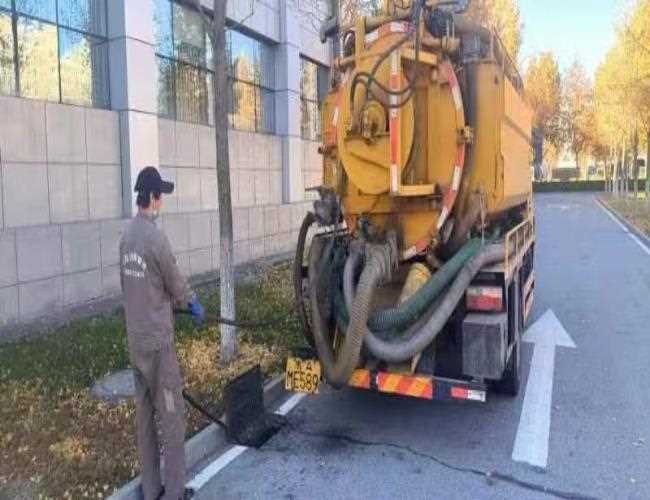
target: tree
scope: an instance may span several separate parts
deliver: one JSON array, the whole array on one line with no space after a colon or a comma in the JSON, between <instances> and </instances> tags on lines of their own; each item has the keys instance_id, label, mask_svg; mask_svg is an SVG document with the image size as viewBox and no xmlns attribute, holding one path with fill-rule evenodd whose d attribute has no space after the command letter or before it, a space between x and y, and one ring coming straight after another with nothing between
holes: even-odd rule
<instances>
[{"instance_id":1,"label":"tree","mask_svg":"<svg viewBox=\"0 0 650 500\"><path fill-rule=\"evenodd\" d=\"M581 161L591 146L594 134L595 116L593 94L593 88L584 68L579 61L575 61L569 68L563 81L563 90L562 95L564 108L562 115L564 137L575 157L576 167L580 169Z\"/></svg>"},{"instance_id":2,"label":"tree","mask_svg":"<svg viewBox=\"0 0 650 500\"><path fill-rule=\"evenodd\" d=\"M201 14L211 47L214 72L212 81L214 100L215 137L217 158L217 173L220 234L220 313L222 318L235 320L235 292L232 205L230 187L230 166L228 136L228 115L224 110L228 109L228 67L229 63L226 42L226 16L229 0L213 0L211 12L202 5L202 0L191 0L192 5ZM237 331L234 325L222 324L220 329L221 333L221 362L228 363L237 356ZM291 0L291 7L305 13L305 7L302 3L308 4L311 12L328 12L331 0ZM255 14L256 0L237 0L236 8L238 12L244 14L235 23L242 25Z\"/></svg>"},{"instance_id":3,"label":"tree","mask_svg":"<svg viewBox=\"0 0 650 500\"><path fill-rule=\"evenodd\" d=\"M522 41L522 34L523 26L517 0L474 0L470 2L467 14L469 18L495 31L502 41L512 60L517 61Z\"/></svg>"},{"instance_id":4,"label":"tree","mask_svg":"<svg viewBox=\"0 0 650 500\"><path fill-rule=\"evenodd\" d=\"M11 95L14 91L13 50L12 28L11 17L5 14L0 14L0 92Z\"/></svg>"},{"instance_id":5,"label":"tree","mask_svg":"<svg viewBox=\"0 0 650 500\"><path fill-rule=\"evenodd\" d=\"M604 60L597 69L594 88L594 95L597 133L600 141L608 146L611 152L612 172L612 190L615 194L619 194L624 173L626 144L631 133L629 116L631 112L627 89L624 76L629 73L629 60L622 45L617 43L607 53Z\"/></svg>"},{"instance_id":6,"label":"tree","mask_svg":"<svg viewBox=\"0 0 650 500\"><path fill-rule=\"evenodd\" d=\"M361 16L378 15L382 10L383 4L383 0L339 0L338 10L341 24L348 24L354 21L357 17Z\"/></svg>"},{"instance_id":7,"label":"tree","mask_svg":"<svg viewBox=\"0 0 650 500\"><path fill-rule=\"evenodd\" d=\"M627 21L620 35L622 39L620 43L624 45L631 67L626 79L626 88L631 107L634 111L635 123L637 118L645 140L647 153L646 160L646 182L645 187L646 201L650 203L650 186L647 163L650 159L650 0L642 0L637 2L636 7ZM637 190L638 176L638 168L636 164L636 158L640 142L638 132L635 126L633 141L635 156L634 172L635 176L635 195Z\"/></svg>"},{"instance_id":8,"label":"tree","mask_svg":"<svg viewBox=\"0 0 650 500\"><path fill-rule=\"evenodd\" d=\"M616 191L622 177L629 176L629 166L636 181L638 172L635 159L643 142L648 150L648 157L650 157L650 0L637 0L617 31L615 42L598 69L595 88L596 102L596 116L599 130L612 150L617 152L620 159L615 163L615 177L619 182L612 182L612 188ZM646 199L650 200L650 183L646 183ZM630 151L633 158L632 165L628 160Z\"/></svg>"},{"instance_id":9,"label":"tree","mask_svg":"<svg viewBox=\"0 0 650 500\"><path fill-rule=\"evenodd\" d=\"M561 77L558 65L553 54L548 51L533 58L530 62L524 79L527 99L533 111L533 135L535 155L534 162L536 169L540 169L542 165L552 159L562 147L561 110Z\"/></svg>"},{"instance_id":10,"label":"tree","mask_svg":"<svg viewBox=\"0 0 650 500\"><path fill-rule=\"evenodd\" d=\"M211 46L214 70L213 83L215 134L217 161L217 176L220 234L220 317L235 320L235 291L232 207L230 184L230 167L228 133L228 115L224 110L228 109L228 56L226 44L226 18L227 0L213 0L211 13L201 6L201 0L192 0L197 11L201 12ZM228 363L237 356L237 331L234 325L222 324L220 329L221 335L221 362ZM251 0L251 16L254 8L254 0Z\"/></svg>"}]
</instances>

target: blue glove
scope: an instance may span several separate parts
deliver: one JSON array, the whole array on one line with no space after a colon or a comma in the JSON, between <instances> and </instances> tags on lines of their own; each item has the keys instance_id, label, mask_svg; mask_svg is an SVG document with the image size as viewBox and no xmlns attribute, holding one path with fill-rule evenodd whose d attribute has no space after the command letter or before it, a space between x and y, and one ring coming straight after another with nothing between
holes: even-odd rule
<instances>
[{"instance_id":1,"label":"blue glove","mask_svg":"<svg viewBox=\"0 0 650 500\"><path fill-rule=\"evenodd\" d=\"M188 305L191 313L192 318L196 326L202 326L205 321L205 312L203 307L198 300L197 295L193 293L191 301Z\"/></svg>"}]
</instances>

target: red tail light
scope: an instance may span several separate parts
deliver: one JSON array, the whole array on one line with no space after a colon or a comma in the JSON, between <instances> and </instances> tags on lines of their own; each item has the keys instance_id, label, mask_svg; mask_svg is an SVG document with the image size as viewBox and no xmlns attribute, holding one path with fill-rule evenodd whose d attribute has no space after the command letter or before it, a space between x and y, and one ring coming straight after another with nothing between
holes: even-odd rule
<instances>
[{"instance_id":1,"label":"red tail light","mask_svg":"<svg viewBox=\"0 0 650 500\"><path fill-rule=\"evenodd\" d=\"M501 312L503 309L503 295L502 288L497 286L472 286L467 289L466 296L466 305L468 310L480 312Z\"/></svg>"}]
</instances>

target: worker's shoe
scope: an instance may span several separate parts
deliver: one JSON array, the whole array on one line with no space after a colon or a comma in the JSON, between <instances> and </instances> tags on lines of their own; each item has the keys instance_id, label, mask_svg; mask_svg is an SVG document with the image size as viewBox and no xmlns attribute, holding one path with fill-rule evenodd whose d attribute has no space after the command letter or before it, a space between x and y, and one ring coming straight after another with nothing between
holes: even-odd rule
<instances>
[{"instance_id":1,"label":"worker's shoe","mask_svg":"<svg viewBox=\"0 0 650 500\"><path fill-rule=\"evenodd\" d=\"M185 488L185 490L183 496L178 500L189 500L193 498L195 493L194 489L189 488ZM160 500L163 498L165 491L164 486L160 493L156 498L156 500Z\"/></svg>"}]
</instances>

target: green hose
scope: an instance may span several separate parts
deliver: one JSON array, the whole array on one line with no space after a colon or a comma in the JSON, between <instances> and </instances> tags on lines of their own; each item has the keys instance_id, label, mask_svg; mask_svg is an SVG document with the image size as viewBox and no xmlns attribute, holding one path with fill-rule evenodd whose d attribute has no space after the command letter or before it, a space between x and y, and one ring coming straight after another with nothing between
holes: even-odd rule
<instances>
[{"instance_id":1,"label":"green hose","mask_svg":"<svg viewBox=\"0 0 650 500\"><path fill-rule=\"evenodd\" d=\"M402 303L395 307L378 311L369 316L368 326L371 331L378 333L400 332L407 328L422 316L436 299L449 285L469 260L475 256L481 247L481 239L471 239L448 261L412 296ZM345 300L341 300L340 294L337 290L334 297L336 301L337 316L340 323L346 324L348 315Z\"/></svg>"},{"instance_id":2,"label":"green hose","mask_svg":"<svg viewBox=\"0 0 650 500\"><path fill-rule=\"evenodd\" d=\"M372 331L381 331L406 328L420 317L437 297L444 291L470 259L476 255L482 245L480 239L471 239L448 261L412 296L395 308L381 310L371 315L368 325Z\"/></svg>"}]
</instances>

